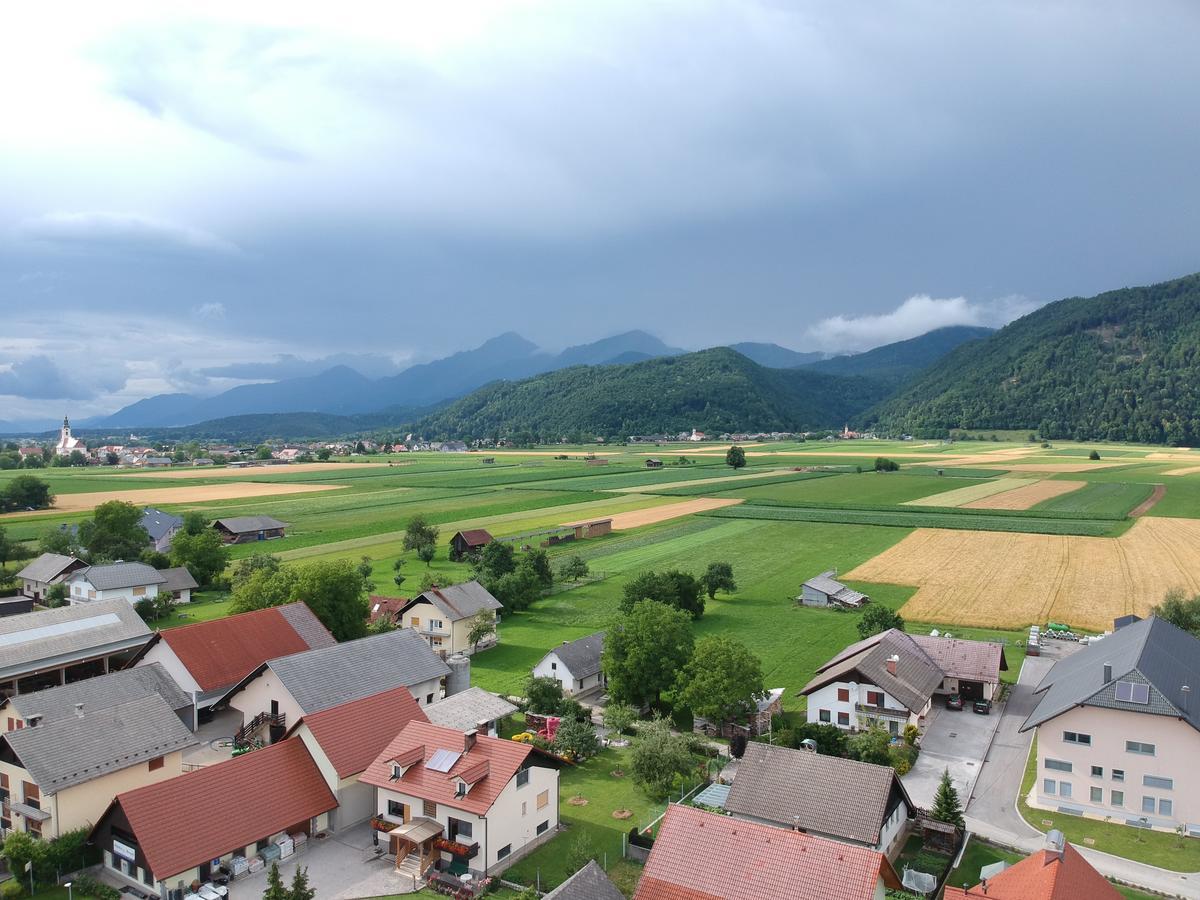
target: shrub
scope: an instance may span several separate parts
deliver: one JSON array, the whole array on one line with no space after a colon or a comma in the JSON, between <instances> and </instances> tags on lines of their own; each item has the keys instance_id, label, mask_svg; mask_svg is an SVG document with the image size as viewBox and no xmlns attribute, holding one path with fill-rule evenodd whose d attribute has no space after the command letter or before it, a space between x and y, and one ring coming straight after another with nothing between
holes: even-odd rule
<instances>
[{"instance_id":1,"label":"shrub","mask_svg":"<svg viewBox=\"0 0 1200 900\"><path fill-rule=\"evenodd\" d=\"M898 471L900 467L898 463L888 458L879 457L874 460L874 470L877 472L891 472Z\"/></svg>"},{"instance_id":2,"label":"shrub","mask_svg":"<svg viewBox=\"0 0 1200 900\"><path fill-rule=\"evenodd\" d=\"M1089 452L1089 459L1095 461L1100 460L1100 455L1097 450L1094 449Z\"/></svg>"},{"instance_id":3,"label":"shrub","mask_svg":"<svg viewBox=\"0 0 1200 900\"><path fill-rule=\"evenodd\" d=\"M619 703L611 703L604 709L603 720L605 727L615 734L625 734L631 730L638 717L637 712L631 705Z\"/></svg>"},{"instance_id":4,"label":"shrub","mask_svg":"<svg viewBox=\"0 0 1200 900\"><path fill-rule=\"evenodd\" d=\"M25 891L22 882L15 878L0 884L0 900L16 900L24 895Z\"/></svg>"}]
</instances>

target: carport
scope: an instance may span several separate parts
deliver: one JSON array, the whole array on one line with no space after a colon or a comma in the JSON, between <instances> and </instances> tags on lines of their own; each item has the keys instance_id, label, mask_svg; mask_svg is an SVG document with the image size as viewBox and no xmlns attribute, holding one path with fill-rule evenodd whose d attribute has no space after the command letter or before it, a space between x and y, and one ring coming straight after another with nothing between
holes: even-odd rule
<instances>
[{"instance_id":1,"label":"carport","mask_svg":"<svg viewBox=\"0 0 1200 900\"><path fill-rule=\"evenodd\" d=\"M979 699L985 699L984 683L981 681L974 681L959 678L958 683L959 688L958 692L961 698L965 701L973 701Z\"/></svg>"}]
</instances>

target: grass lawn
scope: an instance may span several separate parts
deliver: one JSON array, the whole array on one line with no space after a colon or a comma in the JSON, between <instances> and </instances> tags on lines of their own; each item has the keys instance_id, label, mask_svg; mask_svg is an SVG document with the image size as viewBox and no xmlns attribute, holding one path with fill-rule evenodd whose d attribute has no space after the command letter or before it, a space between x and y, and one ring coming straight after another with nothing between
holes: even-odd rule
<instances>
[{"instance_id":1,"label":"grass lawn","mask_svg":"<svg viewBox=\"0 0 1200 900\"><path fill-rule=\"evenodd\" d=\"M925 849L922 838L919 834L912 834L907 839L894 864L897 873L902 873L906 867L938 877L945 871L952 859L946 854Z\"/></svg>"},{"instance_id":2,"label":"grass lawn","mask_svg":"<svg viewBox=\"0 0 1200 900\"><path fill-rule=\"evenodd\" d=\"M227 593L220 591L194 592L192 603L178 605L170 615L150 624L157 630L221 618L229 614L231 602Z\"/></svg>"},{"instance_id":3,"label":"grass lawn","mask_svg":"<svg viewBox=\"0 0 1200 900\"><path fill-rule=\"evenodd\" d=\"M1029 755L1018 801L1018 807L1023 817L1031 826L1044 833L1055 828L1062 831L1068 841L1080 846L1088 846L1098 850L1176 872L1194 872L1200 869L1200 840L1180 837L1173 833L1151 831L1113 822L1108 822L1060 813L1054 810L1043 810L1030 807L1025 801L1037 775L1037 746L1035 738Z\"/></svg>"}]
</instances>

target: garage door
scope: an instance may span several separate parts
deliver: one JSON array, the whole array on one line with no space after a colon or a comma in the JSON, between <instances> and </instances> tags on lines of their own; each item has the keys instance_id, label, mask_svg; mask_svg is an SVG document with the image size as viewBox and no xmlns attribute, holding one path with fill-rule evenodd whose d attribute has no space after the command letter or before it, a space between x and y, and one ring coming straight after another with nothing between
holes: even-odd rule
<instances>
[{"instance_id":1,"label":"garage door","mask_svg":"<svg viewBox=\"0 0 1200 900\"><path fill-rule=\"evenodd\" d=\"M339 804L335 819L336 823L335 830L341 831L370 817L374 812L375 790L373 786L360 783L355 783L340 790L338 794Z\"/></svg>"},{"instance_id":2,"label":"garage door","mask_svg":"<svg viewBox=\"0 0 1200 900\"><path fill-rule=\"evenodd\" d=\"M969 701L983 698L983 683L976 681L959 680L960 696L965 700Z\"/></svg>"}]
</instances>

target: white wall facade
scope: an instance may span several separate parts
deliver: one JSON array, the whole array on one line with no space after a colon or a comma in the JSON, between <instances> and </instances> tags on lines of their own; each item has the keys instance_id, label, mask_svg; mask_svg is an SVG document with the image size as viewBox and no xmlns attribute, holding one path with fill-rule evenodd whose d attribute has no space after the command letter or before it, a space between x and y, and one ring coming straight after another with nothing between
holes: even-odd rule
<instances>
[{"instance_id":1,"label":"white wall facade","mask_svg":"<svg viewBox=\"0 0 1200 900\"><path fill-rule=\"evenodd\" d=\"M178 686L190 697L201 691L200 686L169 645L160 638L154 644L138 661L134 667L149 665L155 663L160 663Z\"/></svg>"},{"instance_id":2,"label":"white wall facade","mask_svg":"<svg viewBox=\"0 0 1200 900\"><path fill-rule=\"evenodd\" d=\"M807 721L811 723L828 724L851 730L866 729L869 725L870 714L856 709L856 704L871 705L868 701L868 692L877 692L883 694L883 707L892 710L906 710L903 704L874 684L851 682L834 682L807 695ZM929 708L928 701L922 710L916 712L908 711L908 717L903 720L887 716L874 717L891 729L891 723L895 722L897 731L902 731L906 724L919 725L920 718ZM839 691L846 692L846 699L839 699ZM822 718L822 711L828 712L828 719Z\"/></svg>"},{"instance_id":3,"label":"white wall facade","mask_svg":"<svg viewBox=\"0 0 1200 900\"><path fill-rule=\"evenodd\" d=\"M69 602L72 606L108 600L121 599L135 606L139 601L157 596L158 592L158 585L131 586L117 589L103 590L97 590L92 584L82 577L69 582L70 586Z\"/></svg>"},{"instance_id":4,"label":"white wall facade","mask_svg":"<svg viewBox=\"0 0 1200 900\"><path fill-rule=\"evenodd\" d=\"M303 711L284 686L274 671L268 667L231 698L229 705L243 714L243 725L261 713L271 711L273 701L278 703L278 712L284 715L284 726L289 728L302 718Z\"/></svg>"},{"instance_id":5,"label":"white wall facade","mask_svg":"<svg viewBox=\"0 0 1200 900\"><path fill-rule=\"evenodd\" d=\"M546 677L555 679L561 684L565 695L570 695L593 689L603 684L603 672L581 678L577 678L562 661L554 651L550 651L534 668L532 672L535 677Z\"/></svg>"}]
</instances>

